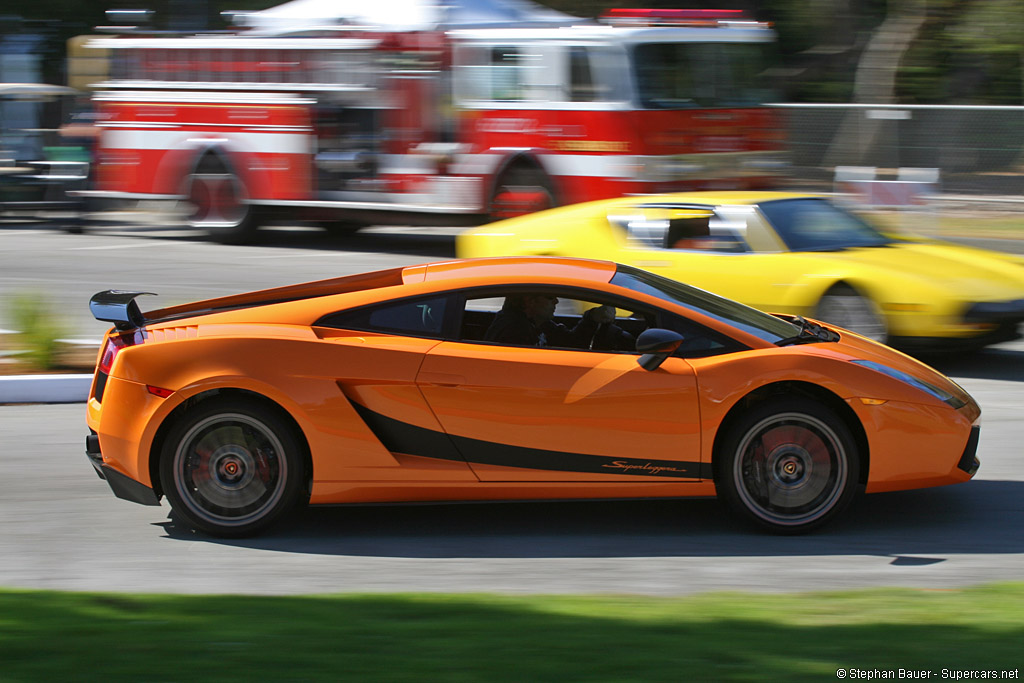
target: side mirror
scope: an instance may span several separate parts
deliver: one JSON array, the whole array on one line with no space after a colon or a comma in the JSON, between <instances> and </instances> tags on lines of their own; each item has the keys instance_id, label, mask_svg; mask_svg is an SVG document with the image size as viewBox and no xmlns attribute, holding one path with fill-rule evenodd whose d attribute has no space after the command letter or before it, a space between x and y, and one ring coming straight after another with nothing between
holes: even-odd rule
<instances>
[{"instance_id":1,"label":"side mirror","mask_svg":"<svg viewBox=\"0 0 1024 683\"><path fill-rule=\"evenodd\" d=\"M641 333L636 342L636 350L643 354L638 359L638 364L646 370L651 371L656 370L671 354L677 350L684 340L683 336L674 331L656 328L651 328Z\"/></svg>"}]
</instances>

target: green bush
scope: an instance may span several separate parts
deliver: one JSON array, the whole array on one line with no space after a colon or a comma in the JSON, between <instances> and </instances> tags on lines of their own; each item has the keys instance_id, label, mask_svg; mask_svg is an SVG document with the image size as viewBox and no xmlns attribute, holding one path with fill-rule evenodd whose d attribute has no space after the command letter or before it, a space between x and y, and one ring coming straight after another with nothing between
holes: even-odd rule
<instances>
[{"instance_id":1,"label":"green bush","mask_svg":"<svg viewBox=\"0 0 1024 683\"><path fill-rule=\"evenodd\" d=\"M14 335L13 346L21 365L38 370L48 370L57 367L59 359L59 339L65 334L64 329L59 320L52 310L49 300L44 294L37 292L19 292L9 298L7 309L10 327L18 333Z\"/></svg>"}]
</instances>

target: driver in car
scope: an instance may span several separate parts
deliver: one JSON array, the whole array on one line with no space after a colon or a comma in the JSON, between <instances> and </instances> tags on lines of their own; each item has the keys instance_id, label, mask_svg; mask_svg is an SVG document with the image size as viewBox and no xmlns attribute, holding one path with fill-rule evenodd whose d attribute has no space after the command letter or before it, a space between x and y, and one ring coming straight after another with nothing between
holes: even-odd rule
<instances>
[{"instance_id":1,"label":"driver in car","mask_svg":"<svg viewBox=\"0 0 1024 683\"><path fill-rule=\"evenodd\" d=\"M541 293L507 295L502 308L489 327L485 335L485 340L505 344L546 347L562 347L613 350L633 350L635 343L632 335L615 325L615 307L608 305L597 306L586 311L579 322L572 328L552 320L558 300L554 295Z\"/></svg>"}]
</instances>

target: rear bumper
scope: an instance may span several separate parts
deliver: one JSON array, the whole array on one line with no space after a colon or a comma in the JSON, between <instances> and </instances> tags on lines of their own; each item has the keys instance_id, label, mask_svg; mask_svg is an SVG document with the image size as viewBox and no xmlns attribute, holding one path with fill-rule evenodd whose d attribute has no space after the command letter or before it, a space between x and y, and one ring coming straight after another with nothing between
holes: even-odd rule
<instances>
[{"instance_id":1,"label":"rear bumper","mask_svg":"<svg viewBox=\"0 0 1024 683\"><path fill-rule=\"evenodd\" d=\"M94 432L86 436L86 454L99 477L107 482L116 497L143 505L160 506L160 498L152 489L109 466L104 464L100 447L98 435Z\"/></svg>"}]
</instances>

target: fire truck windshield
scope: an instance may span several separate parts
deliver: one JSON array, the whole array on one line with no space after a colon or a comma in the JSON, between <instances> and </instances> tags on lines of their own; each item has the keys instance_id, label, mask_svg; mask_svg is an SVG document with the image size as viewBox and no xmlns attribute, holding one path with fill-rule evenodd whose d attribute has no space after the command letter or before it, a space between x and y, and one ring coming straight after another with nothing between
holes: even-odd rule
<instances>
[{"instance_id":1,"label":"fire truck windshield","mask_svg":"<svg viewBox=\"0 0 1024 683\"><path fill-rule=\"evenodd\" d=\"M632 54L640 106L650 109L669 109L755 106L772 100L773 94L764 74L771 62L771 46L764 43L716 43L674 42L670 43L648 43L635 46Z\"/></svg>"}]
</instances>

